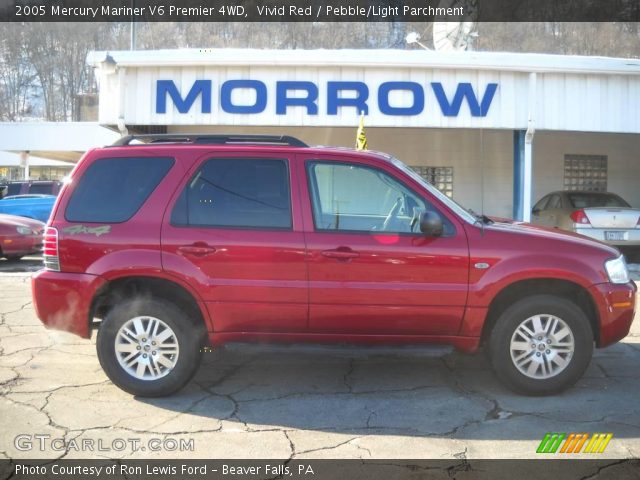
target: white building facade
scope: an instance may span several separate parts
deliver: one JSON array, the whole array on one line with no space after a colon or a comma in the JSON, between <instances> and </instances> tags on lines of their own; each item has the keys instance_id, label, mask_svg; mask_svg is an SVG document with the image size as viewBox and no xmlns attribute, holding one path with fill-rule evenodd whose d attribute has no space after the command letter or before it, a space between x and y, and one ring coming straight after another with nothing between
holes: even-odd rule
<instances>
[{"instance_id":1,"label":"white building facade","mask_svg":"<svg viewBox=\"0 0 640 480\"><path fill-rule=\"evenodd\" d=\"M386 50L188 50L113 52L91 52L88 62L99 69L99 123L127 132L208 133L260 133L293 135L310 144L353 146L360 114L364 112L369 148L389 152L411 166L465 206L490 215L528 219L532 204L549 191L567 189L608 190L619 194L634 206L640 204L640 60L528 54Z\"/></svg>"}]
</instances>

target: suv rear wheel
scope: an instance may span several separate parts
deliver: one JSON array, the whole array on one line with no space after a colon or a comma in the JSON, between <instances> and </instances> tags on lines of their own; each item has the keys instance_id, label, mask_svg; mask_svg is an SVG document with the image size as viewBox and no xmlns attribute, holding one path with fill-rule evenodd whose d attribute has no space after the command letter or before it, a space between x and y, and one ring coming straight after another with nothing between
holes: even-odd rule
<instances>
[{"instance_id":1,"label":"suv rear wheel","mask_svg":"<svg viewBox=\"0 0 640 480\"><path fill-rule=\"evenodd\" d=\"M593 351L593 333L589 322L583 311L576 305L568 300L550 295L537 295L520 300L506 309L498 319L491 335L489 351L491 362L498 376L508 387L517 392L532 395L542 395L556 393L573 385L582 375L590 362Z\"/></svg>"},{"instance_id":2,"label":"suv rear wheel","mask_svg":"<svg viewBox=\"0 0 640 480\"><path fill-rule=\"evenodd\" d=\"M201 330L174 304L162 299L150 297L139 297L119 303L108 312L99 329L97 339L97 352L100 363L107 376L118 386L131 394L148 397L168 395L180 389L191 379L200 362L202 341Z\"/></svg>"}]
</instances>

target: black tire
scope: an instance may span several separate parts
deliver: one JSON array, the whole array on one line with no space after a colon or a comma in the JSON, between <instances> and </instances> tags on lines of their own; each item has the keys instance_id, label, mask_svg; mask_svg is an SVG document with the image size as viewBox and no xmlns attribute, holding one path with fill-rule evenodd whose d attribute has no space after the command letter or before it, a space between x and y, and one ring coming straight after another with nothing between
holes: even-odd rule
<instances>
[{"instance_id":1,"label":"black tire","mask_svg":"<svg viewBox=\"0 0 640 480\"><path fill-rule=\"evenodd\" d=\"M97 337L97 353L100 364L111 381L123 390L134 395L145 397L157 397L169 395L177 391L189 382L199 366L204 342L204 329L191 319L177 306L169 301L153 297L138 297L118 303L107 313L100 326ZM115 349L116 337L121 327L133 318L140 316L155 317L173 329L179 348L176 364L165 376L154 380L139 379L126 371L119 363Z\"/></svg>"},{"instance_id":2,"label":"black tire","mask_svg":"<svg viewBox=\"0 0 640 480\"><path fill-rule=\"evenodd\" d=\"M497 320L490 337L489 352L492 365L497 375L507 387L518 393L535 396L554 394L566 389L574 384L583 374L590 362L593 353L594 339L591 325L585 313L571 301L551 295L535 295L518 301L506 309ZM518 370L511 355L511 340L517 328L526 320L536 315L552 315L564 321L571 331L574 343L574 351L566 366L554 376L547 378L533 378ZM534 352L540 358L537 351L532 348L532 358Z\"/></svg>"},{"instance_id":3,"label":"black tire","mask_svg":"<svg viewBox=\"0 0 640 480\"><path fill-rule=\"evenodd\" d=\"M7 255L5 257L8 262L16 262L23 258L23 255Z\"/></svg>"}]
</instances>

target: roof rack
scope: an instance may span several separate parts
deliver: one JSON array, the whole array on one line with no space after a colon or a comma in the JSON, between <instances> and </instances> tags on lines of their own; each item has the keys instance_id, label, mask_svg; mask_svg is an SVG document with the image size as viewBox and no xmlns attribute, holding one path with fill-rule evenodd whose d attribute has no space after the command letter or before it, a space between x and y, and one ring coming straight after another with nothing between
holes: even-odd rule
<instances>
[{"instance_id":1,"label":"roof rack","mask_svg":"<svg viewBox=\"0 0 640 480\"><path fill-rule=\"evenodd\" d=\"M125 136L116 141L112 146L125 146L130 145L132 141L136 140L148 144L175 143L224 145L225 144L246 145L255 144L285 146L300 147L308 147L308 145L295 137L283 135L278 136L273 135L211 134L142 134L138 135L131 135Z\"/></svg>"}]
</instances>

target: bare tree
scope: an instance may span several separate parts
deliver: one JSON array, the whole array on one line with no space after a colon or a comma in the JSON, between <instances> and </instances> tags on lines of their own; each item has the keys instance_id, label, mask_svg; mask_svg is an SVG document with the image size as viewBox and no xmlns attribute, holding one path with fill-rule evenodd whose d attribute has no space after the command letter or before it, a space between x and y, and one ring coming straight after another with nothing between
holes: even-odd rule
<instances>
[{"instance_id":1,"label":"bare tree","mask_svg":"<svg viewBox=\"0 0 640 480\"><path fill-rule=\"evenodd\" d=\"M15 121L32 113L33 106L29 99L33 93L35 78L34 72L26 53L23 33L19 25L9 24L4 27L7 34L0 41L0 120L7 121Z\"/></svg>"},{"instance_id":2,"label":"bare tree","mask_svg":"<svg viewBox=\"0 0 640 480\"><path fill-rule=\"evenodd\" d=\"M78 119L74 106L77 94L95 90L92 72L86 65L86 55L91 50L120 50L129 48L130 22L117 23L41 23L5 24L0 33L0 120L16 121L28 115L38 114L48 120L59 121ZM362 22L260 23L225 22L189 23L136 23L137 49L185 48L276 48L280 49L405 48L404 37L408 31L417 31L429 45L433 24L429 22L404 23L399 18L394 21L371 23ZM476 50L552 53L630 57L640 57L640 28L637 23L480 23L477 27L480 36L475 43Z\"/></svg>"},{"instance_id":3,"label":"bare tree","mask_svg":"<svg viewBox=\"0 0 640 480\"><path fill-rule=\"evenodd\" d=\"M109 37L110 24L70 23L24 24L22 33L26 50L30 64L35 74L43 98L45 119L53 121L63 121L76 119L74 105L76 95L86 90L89 86L90 73L86 63L86 57L89 51L105 44Z\"/></svg>"}]
</instances>

